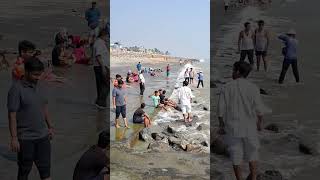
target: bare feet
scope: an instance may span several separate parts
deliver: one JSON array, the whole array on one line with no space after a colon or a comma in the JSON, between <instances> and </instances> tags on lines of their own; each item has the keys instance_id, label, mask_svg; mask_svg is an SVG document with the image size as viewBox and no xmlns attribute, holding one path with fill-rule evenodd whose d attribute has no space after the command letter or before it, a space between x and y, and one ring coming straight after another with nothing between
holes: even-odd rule
<instances>
[{"instance_id":1,"label":"bare feet","mask_svg":"<svg viewBox=\"0 0 320 180\"><path fill-rule=\"evenodd\" d=\"M118 124L114 126L117 128L121 128L120 127Z\"/></svg>"}]
</instances>

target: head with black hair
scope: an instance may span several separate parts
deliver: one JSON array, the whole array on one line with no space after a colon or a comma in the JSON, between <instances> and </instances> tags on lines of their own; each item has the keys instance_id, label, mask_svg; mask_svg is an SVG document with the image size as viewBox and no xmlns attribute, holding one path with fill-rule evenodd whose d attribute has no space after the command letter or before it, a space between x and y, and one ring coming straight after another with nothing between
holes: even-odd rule
<instances>
[{"instance_id":1,"label":"head with black hair","mask_svg":"<svg viewBox=\"0 0 320 180\"><path fill-rule=\"evenodd\" d=\"M154 94L155 96L159 96L159 91L155 91Z\"/></svg>"},{"instance_id":2,"label":"head with black hair","mask_svg":"<svg viewBox=\"0 0 320 180\"><path fill-rule=\"evenodd\" d=\"M241 61L237 61L239 62L235 62L233 66L233 76L232 74L233 79L242 78L247 78L252 69L251 65L249 63Z\"/></svg>"},{"instance_id":3,"label":"head with black hair","mask_svg":"<svg viewBox=\"0 0 320 180\"><path fill-rule=\"evenodd\" d=\"M98 147L99 147L103 149L105 149L110 145L109 140L109 133L105 130L103 131L99 134L98 145L97 143Z\"/></svg>"},{"instance_id":4,"label":"head with black hair","mask_svg":"<svg viewBox=\"0 0 320 180\"><path fill-rule=\"evenodd\" d=\"M116 79L119 80L122 78L120 74L116 74Z\"/></svg>"},{"instance_id":5,"label":"head with black hair","mask_svg":"<svg viewBox=\"0 0 320 180\"><path fill-rule=\"evenodd\" d=\"M164 96L166 94L166 90L163 90L162 93Z\"/></svg>"},{"instance_id":6,"label":"head with black hair","mask_svg":"<svg viewBox=\"0 0 320 180\"><path fill-rule=\"evenodd\" d=\"M21 41L20 41L18 45L19 56L25 59L29 58L29 57L33 56L34 52L36 48L35 44L32 43L32 42L25 40Z\"/></svg>"},{"instance_id":7,"label":"head with black hair","mask_svg":"<svg viewBox=\"0 0 320 180\"><path fill-rule=\"evenodd\" d=\"M244 23L245 30L249 31L251 29L251 25L250 22L245 22L247 23Z\"/></svg>"},{"instance_id":8,"label":"head with black hair","mask_svg":"<svg viewBox=\"0 0 320 180\"><path fill-rule=\"evenodd\" d=\"M119 79L118 82L118 88L122 89L120 88L122 88L124 83L122 79Z\"/></svg>"},{"instance_id":9,"label":"head with black hair","mask_svg":"<svg viewBox=\"0 0 320 180\"><path fill-rule=\"evenodd\" d=\"M141 106L140 106L143 110L145 107L145 103L141 103Z\"/></svg>"},{"instance_id":10,"label":"head with black hair","mask_svg":"<svg viewBox=\"0 0 320 180\"><path fill-rule=\"evenodd\" d=\"M38 58L34 57L29 57L31 58L26 59L24 64L25 72L25 79L30 82L35 84L39 81L42 74L44 70L44 65Z\"/></svg>"},{"instance_id":11,"label":"head with black hair","mask_svg":"<svg viewBox=\"0 0 320 180\"><path fill-rule=\"evenodd\" d=\"M189 82L188 84L188 81L183 81L183 86L188 86Z\"/></svg>"}]
</instances>

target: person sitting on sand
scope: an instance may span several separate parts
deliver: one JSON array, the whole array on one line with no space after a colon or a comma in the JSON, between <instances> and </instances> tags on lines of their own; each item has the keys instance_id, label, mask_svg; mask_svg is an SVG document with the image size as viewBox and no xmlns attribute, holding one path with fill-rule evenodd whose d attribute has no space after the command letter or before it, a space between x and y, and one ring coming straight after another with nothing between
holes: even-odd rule
<instances>
[{"instance_id":1,"label":"person sitting on sand","mask_svg":"<svg viewBox=\"0 0 320 180\"><path fill-rule=\"evenodd\" d=\"M65 43L67 42L68 38L66 37L68 37L67 33L68 35L66 28L60 28L59 32L55 34L55 38L54 36L55 41L55 45L57 45L63 43L65 45L66 45Z\"/></svg>"},{"instance_id":2,"label":"person sitting on sand","mask_svg":"<svg viewBox=\"0 0 320 180\"><path fill-rule=\"evenodd\" d=\"M70 66L74 61L73 57L67 55L65 47L63 42L61 42L57 45L56 45L52 51L52 64L55 66Z\"/></svg>"},{"instance_id":3,"label":"person sitting on sand","mask_svg":"<svg viewBox=\"0 0 320 180\"><path fill-rule=\"evenodd\" d=\"M153 95L152 96L148 96L152 99L153 103L153 104L155 108L159 108L167 110L164 106L164 104L161 104L160 101L160 95L159 91L155 91Z\"/></svg>"},{"instance_id":4,"label":"person sitting on sand","mask_svg":"<svg viewBox=\"0 0 320 180\"><path fill-rule=\"evenodd\" d=\"M133 119L133 123L144 123L145 128L146 127L150 127L151 126L151 122L150 118L147 113L146 114L144 110L143 110L145 107L145 103L142 103L140 107L141 108L139 108L134 112Z\"/></svg>"},{"instance_id":5,"label":"person sitting on sand","mask_svg":"<svg viewBox=\"0 0 320 180\"><path fill-rule=\"evenodd\" d=\"M18 47L19 55L16 61L13 66L12 75L13 79L16 80L21 80L25 73L24 68L24 64L25 60L33 56L36 48L35 44L29 41L25 40L24 40L20 42L19 43Z\"/></svg>"},{"instance_id":6,"label":"person sitting on sand","mask_svg":"<svg viewBox=\"0 0 320 180\"><path fill-rule=\"evenodd\" d=\"M73 55L75 60L75 63L80 64L87 64L87 66L90 60L90 58L86 55L86 51L84 45L84 41L81 41L76 47L73 51Z\"/></svg>"},{"instance_id":7,"label":"person sitting on sand","mask_svg":"<svg viewBox=\"0 0 320 180\"><path fill-rule=\"evenodd\" d=\"M106 180L110 178L110 169L109 164L110 160L109 159L106 155L108 150L109 142L109 133L106 131L104 131L99 134L99 138L97 144L91 147L82 155L79 161L78 161L74 170L73 176L73 180Z\"/></svg>"}]
</instances>

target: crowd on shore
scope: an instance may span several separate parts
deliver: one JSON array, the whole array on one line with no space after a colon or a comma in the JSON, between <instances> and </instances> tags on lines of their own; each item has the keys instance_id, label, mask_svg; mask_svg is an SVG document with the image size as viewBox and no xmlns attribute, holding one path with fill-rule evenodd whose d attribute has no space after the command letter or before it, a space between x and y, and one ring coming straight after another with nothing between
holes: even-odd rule
<instances>
[{"instance_id":1,"label":"crowd on shore","mask_svg":"<svg viewBox=\"0 0 320 180\"><path fill-rule=\"evenodd\" d=\"M249 162L250 173L248 179L253 180L257 179L259 152L260 145L258 132L262 130L263 118L265 114L271 113L271 110L265 106L260 95L261 91L258 86L248 80L250 72L256 67L256 71L260 71L260 64L263 60L265 74L269 72L269 60L267 59L270 48L270 30L266 30L264 20L258 20L256 29L252 31L252 25L249 21L244 23L244 29L239 33L238 40L237 54L239 54L239 59L233 64L232 81L224 85L220 93L218 103L219 134L224 136L225 143L228 147L228 151L233 164L234 173L237 180L243 180L241 169L242 162ZM287 70L291 65L296 82L300 83L298 68L297 47L298 43L295 30L292 29L287 32L278 35L278 39L283 42L284 46L282 50L283 59L282 68L278 81L279 84L283 84ZM249 62L245 62L247 58ZM256 56L256 62L254 59Z\"/></svg>"},{"instance_id":2,"label":"crowd on shore","mask_svg":"<svg viewBox=\"0 0 320 180\"><path fill-rule=\"evenodd\" d=\"M55 131L51 117L49 116L48 99L47 94L38 81L45 81L66 82L63 77L56 76L53 72L54 67L68 68L75 63L93 65L96 78L97 92L96 106L104 108L106 107L108 89L109 63L109 26L107 22L103 25L101 22L101 14L96 2L92 2L92 6L85 13L86 22L88 22L89 32L87 37L83 37L69 34L63 27L54 37L55 46L52 51L52 58L47 63L40 59L41 51L37 49L35 43L28 40L20 41L18 47L18 57L12 68L12 84L8 93L7 102L10 136L10 146L13 152L17 152L17 163L18 167L17 180L27 180L34 163L42 180L51 180L51 141L54 137ZM83 154L78 162L75 166L73 177L74 180L94 179L96 180L109 179L109 159L106 155L106 150L109 145L109 131L105 130L100 133L96 144ZM90 54L86 55L86 47L90 47Z\"/></svg>"}]
</instances>

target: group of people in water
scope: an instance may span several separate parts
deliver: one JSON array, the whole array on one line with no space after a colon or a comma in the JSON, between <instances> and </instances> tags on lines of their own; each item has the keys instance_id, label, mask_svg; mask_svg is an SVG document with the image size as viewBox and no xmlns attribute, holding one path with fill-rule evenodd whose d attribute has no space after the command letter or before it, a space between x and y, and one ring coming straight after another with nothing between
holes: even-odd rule
<instances>
[{"instance_id":1,"label":"group of people in water","mask_svg":"<svg viewBox=\"0 0 320 180\"><path fill-rule=\"evenodd\" d=\"M63 29L55 35L55 46L52 52L52 59L47 64L40 60L41 56L41 51L36 49L36 45L33 42L26 40L19 42L18 49L19 54L12 68L12 84L8 93L7 103L10 137L10 146L13 152L17 152L17 161L18 167L17 180L27 179L34 163L38 169L40 178L44 180L51 180L51 141L54 137L55 132L52 121L49 115L48 100L47 94L44 89L39 80L64 82L64 78L54 75L52 66L61 66L70 65L75 62L77 63L86 64L91 60L94 67L97 83L97 87L98 97L96 103L99 107L106 107L106 96L108 89L103 87L108 87L106 81L107 77L108 49L107 47L109 30L101 27L100 23L100 11L96 7L97 2L92 2L92 7L87 10L86 15L86 19L90 28L89 42L91 45L92 55L86 56L85 54L86 38L82 39L78 36L71 36ZM96 179L109 179L109 160L106 154L106 150L109 145L109 136L108 131L102 131L99 135L96 145L94 145L82 155L75 168L74 173L73 180ZM98 31L93 37L92 33L93 31ZM72 53L65 52L72 49Z\"/></svg>"},{"instance_id":2,"label":"group of people in water","mask_svg":"<svg viewBox=\"0 0 320 180\"><path fill-rule=\"evenodd\" d=\"M262 19L257 22L258 28L254 31L251 30L251 22L244 23L244 29L239 33L238 40L238 52L240 56L239 60L233 64L233 69L232 76L233 80L225 84L220 93L219 98L218 105L219 133L225 137L224 139L233 164L233 169L237 180L243 179L241 169L241 165L243 161L249 162L250 173L247 179L253 180L257 180L257 167L260 144L259 142L258 131L262 131L263 116L272 111L264 105L260 94L261 90L254 84L247 79L255 64L254 53L256 57L256 70L260 71L260 62L263 61L265 73L270 69L267 58L270 45L270 32L264 28L265 23ZM298 42L295 30L292 29L287 32L276 37L283 42L282 54L283 56L282 69L278 81L279 84L283 84L287 70L291 64L296 82L300 82L298 68L298 59L297 48ZM249 63L245 62L247 56Z\"/></svg>"}]
</instances>

